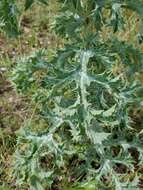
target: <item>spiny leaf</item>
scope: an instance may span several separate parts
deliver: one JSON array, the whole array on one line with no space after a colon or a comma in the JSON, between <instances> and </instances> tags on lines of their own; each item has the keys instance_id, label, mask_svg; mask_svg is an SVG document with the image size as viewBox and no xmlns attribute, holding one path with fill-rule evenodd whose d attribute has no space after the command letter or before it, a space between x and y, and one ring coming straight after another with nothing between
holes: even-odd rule
<instances>
[{"instance_id":1,"label":"spiny leaf","mask_svg":"<svg viewBox=\"0 0 143 190\"><path fill-rule=\"evenodd\" d=\"M95 128L94 130L88 129L88 135L93 143L96 145L100 144L100 146L103 142L103 141L107 139L110 134L110 133L99 132L95 132Z\"/></svg>"},{"instance_id":2,"label":"spiny leaf","mask_svg":"<svg viewBox=\"0 0 143 190\"><path fill-rule=\"evenodd\" d=\"M115 111L116 105L113 105L111 108L104 112L103 111L103 116L106 117L112 116L112 115Z\"/></svg>"},{"instance_id":3,"label":"spiny leaf","mask_svg":"<svg viewBox=\"0 0 143 190\"><path fill-rule=\"evenodd\" d=\"M142 167L142 160L143 152L142 144L138 132L142 130L134 124L131 112L141 99L141 91L142 87L136 77L136 73L142 70L143 66L142 60L143 54L138 48L125 41L121 41L116 34L102 37L108 26L113 26L113 32L116 32L124 24L124 20L122 10L127 8L142 14L138 6L134 9L135 2L131 1L91 0L84 1L68 0L59 0L62 4L59 8L59 13L54 24L56 33L67 39L65 45L59 49L47 60L44 55L38 53L18 61L18 63L13 73L13 81L18 90L23 93L29 93L33 101L38 105L36 110L47 125L46 131L32 134L29 124L18 137L18 144L16 153L15 174L20 184L24 184L26 179L29 179L34 176L35 190L37 186L36 182L40 183L39 188L46 187L52 188L53 182L64 183L64 180L67 176L69 186L79 187L92 181L96 181L97 185L97 189L105 189L106 185L120 190L124 185L129 183L124 177L130 173L136 172L133 166L135 160L129 150L135 149L139 153L138 164ZM44 166L46 174L41 172L43 172L40 164L41 158L46 159L48 167ZM36 77L41 70L43 74L40 79ZM25 150L22 149L23 145L27 146ZM27 6L32 6L33 1Z\"/></svg>"}]
</instances>

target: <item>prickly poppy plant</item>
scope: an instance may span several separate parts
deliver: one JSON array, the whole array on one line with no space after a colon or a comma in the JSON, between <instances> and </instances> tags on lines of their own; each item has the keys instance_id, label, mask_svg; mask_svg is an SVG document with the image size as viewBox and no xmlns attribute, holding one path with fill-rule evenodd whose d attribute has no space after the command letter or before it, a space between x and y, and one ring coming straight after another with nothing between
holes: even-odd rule
<instances>
[{"instance_id":1,"label":"prickly poppy plant","mask_svg":"<svg viewBox=\"0 0 143 190\"><path fill-rule=\"evenodd\" d=\"M49 59L44 50L37 51L28 57L25 57L19 60L16 67L13 72L13 82L20 93L26 94L30 94L37 105L37 111L47 124L47 128L37 133L33 132L29 123L18 134L17 150L15 154L15 160L14 173L17 178L18 185L22 185L28 183L29 187L34 190L55 189L64 189L63 185L67 184L65 189L113 189L117 190L128 189L135 187L138 188L141 175L139 171L142 166L143 160L142 126L134 122L132 115L134 108L142 106L142 87L138 78L139 73L143 67L143 54L137 47L126 40L122 39L118 34L126 30L128 18L126 12L133 13L137 13L142 23L143 16L143 1L123 0L59 0L59 11L52 26L57 34L66 41L64 46L56 51ZM135 37L140 44L142 41L142 25L141 30L137 32ZM32 5L33 1L26 1L26 9ZM42 73L42 77L37 77L37 72Z\"/></svg>"}]
</instances>

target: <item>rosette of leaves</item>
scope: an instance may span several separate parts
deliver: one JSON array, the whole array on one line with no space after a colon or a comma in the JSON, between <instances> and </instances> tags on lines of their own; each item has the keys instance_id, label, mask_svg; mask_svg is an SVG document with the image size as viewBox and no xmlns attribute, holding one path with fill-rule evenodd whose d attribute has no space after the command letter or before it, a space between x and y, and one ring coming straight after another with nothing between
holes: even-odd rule
<instances>
[{"instance_id":1,"label":"rosette of leaves","mask_svg":"<svg viewBox=\"0 0 143 190\"><path fill-rule=\"evenodd\" d=\"M38 68L39 62L39 52L35 53L32 58L25 58L26 61L18 63L14 71L13 81L19 91L27 94L32 86L27 73L30 73L30 78L35 76L35 68L40 70L44 68L44 75L39 80L35 78L31 83L39 84L38 89L32 92L32 98L38 105L38 110L42 119L44 118L47 123L47 129L43 132L35 134L29 128L21 130L19 134L15 163L15 175L18 179L18 183L21 184L28 182L31 189L38 189L55 188L54 185L58 183L58 189L64 189L63 185L67 184L67 190L71 186L76 189L99 189L111 189L122 190L125 186L129 188L139 185L140 174L135 166L142 167L143 149L142 140L142 126L138 126L134 123L130 113L136 106L141 106L142 96L142 87L136 76L142 69L143 65L143 54L140 50L128 43L119 39L111 34L105 41L102 37L102 33L106 27L113 27L113 34L121 29L120 25L125 25L125 20L122 13L122 8L128 8L128 1L83 1L69 0L63 2L60 16L56 18L55 27L57 33L68 40L64 47L56 51L52 58L46 60L40 53L40 62L43 65ZM133 155L133 151L136 152L136 159ZM111 13L109 18L107 11ZM24 87L28 84L28 88Z\"/></svg>"}]
</instances>

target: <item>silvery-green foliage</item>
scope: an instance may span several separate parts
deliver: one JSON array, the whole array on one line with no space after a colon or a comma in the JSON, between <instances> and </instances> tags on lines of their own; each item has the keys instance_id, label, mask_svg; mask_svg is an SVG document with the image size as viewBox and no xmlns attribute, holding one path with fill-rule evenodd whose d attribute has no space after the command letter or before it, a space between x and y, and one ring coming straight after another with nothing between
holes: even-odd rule
<instances>
[{"instance_id":1,"label":"silvery-green foliage","mask_svg":"<svg viewBox=\"0 0 143 190\"><path fill-rule=\"evenodd\" d=\"M142 126L136 126L130 113L136 106L141 106L142 96L142 90L141 85L136 76L143 68L143 53L138 49L132 45L124 41L120 41L114 33L122 29L126 26L126 19L124 19L123 9L128 8L141 14L142 2L139 7L133 8L134 1L116 1L92 0L88 1L80 0L60 0L61 4L61 11L57 17L54 26L57 33L67 39L63 48L57 50L55 54L50 59L46 59L42 51L38 51L31 56L22 59L17 65L13 73L13 81L20 92L29 94L30 93L33 99L38 105L38 110L41 116L47 123L47 129L43 132L37 134L31 131L28 126L19 133L18 140L15 163L15 175L18 179L18 183L21 184L28 182L31 189L44 189L51 186L56 183L59 184L66 179L71 185L85 188L90 185L100 189L111 189L122 190L124 186L137 186L140 175L136 173L135 161L131 152L135 149L138 156L138 167L142 166L143 152L143 146L141 141L142 135ZM113 28L111 33L105 40L102 37L103 28ZM43 76L40 80L36 78L36 73L43 71ZM38 89L33 90L33 85L38 85ZM110 18L106 12L106 8L110 13ZM129 173L133 173L134 177L129 177ZM116 65L119 69L115 72ZM23 150L24 145L27 147ZM44 168L42 163L45 163Z\"/></svg>"}]
</instances>

